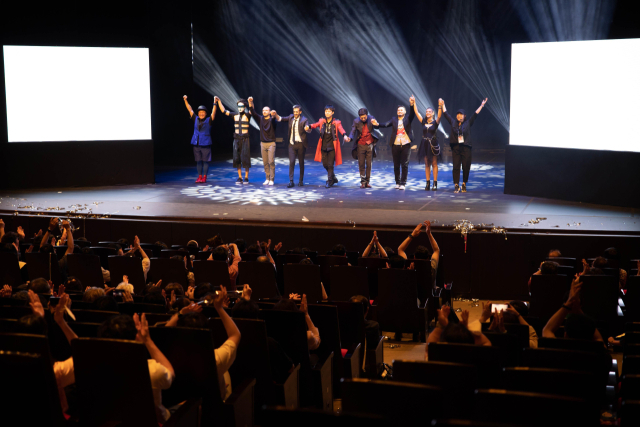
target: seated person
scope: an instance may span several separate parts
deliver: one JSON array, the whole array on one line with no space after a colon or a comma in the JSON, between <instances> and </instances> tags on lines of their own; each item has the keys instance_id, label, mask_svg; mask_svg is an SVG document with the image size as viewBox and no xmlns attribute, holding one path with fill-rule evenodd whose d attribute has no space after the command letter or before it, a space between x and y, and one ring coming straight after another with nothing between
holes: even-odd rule
<instances>
[{"instance_id":1,"label":"seated person","mask_svg":"<svg viewBox=\"0 0 640 427\"><path fill-rule=\"evenodd\" d=\"M214 350L220 390L222 399L226 400L232 393L231 379L228 371L235 359L238 346L242 335L236 325L226 312L224 308L225 301L228 299L227 291L224 286L220 286L220 291L215 296L213 304L222 322L228 337L227 339L221 346ZM166 323L166 327L182 326L187 327L206 327L206 319L200 313L202 307L194 303L182 309L179 314L174 314L170 320Z\"/></svg>"},{"instance_id":2,"label":"seated person","mask_svg":"<svg viewBox=\"0 0 640 427\"><path fill-rule=\"evenodd\" d=\"M238 264L241 260L240 254L237 247L233 242L228 245L220 245L214 249L208 259L209 260L222 261L227 262L230 279L230 290L235 291L236 289L236 281L238 274Z\"/></svg>"},{"instance_id":3,"label":"seated person","mask_svg":"<svg viewBox=\"0 0 640 427\"><path fill-rule=\"evenodd\" d=\"M328 296L326 293L323 283L321 281L321 288L322 298L323 302L328 300ZM314 265L313 261L312 260L308 258L303 258L305 259L300 260L299 264L306 265ZM289 295L289 298L295 300L300 300L300 298L299 294L295 293Z\"/></svg>"},{"instance_id":4,"label":"seated person","mask_svg":"<svg viewBox=\"0 0 640 427\"><path fill-rule=\"evenodd\" d=\"M446 305L436 311L438 312L437 321L437 326L429 335L425 349L425 360L428 360L428 349L429 343L443 342L447 343L470 344L486 346L491 346L491 343L487 337L479 331L473 332L468 329L469 312L465 309L462 313L462 321L458 323L448 321L451 311L451 307ZM497 318L492 325L492 329L497 329L499 320Z\"/></svg>"},{"instance_id":5,"label":"seated person","mask_svg":"<svg viewBox=\"0 0 640 427\"><path fill-rule=\"evenodd\" d=\"M554 275L558 274L558 270L559 264L555 262L551 261L542 261L539 268L533 275ZM531 284L531 276L528 282L529 288Z\"/></svg>"},{"instance_id":6,"label":"seated person","mask_svg":"<svg viewBox=\"0 0 640 427\"><path fill-rule=\"evenodd\" d=\"M282 299L274 305L274 310L301 311L305 314L305 320L307 324L307 342L309 350L315 350L319 347L321 342L318 328L315 327L308 313L307 300L306 294L303 294L301 301L300 309L292 299Z\"/></svg>"},{"instance_id":7,"label":"seated person","mask_svg":"<svg viewBox=\"0 0 640 427\"><path fill-rule=\"evenodd\" d=\"M584 314L581 308L579 293L582 285L578 276L572 282L568 300L559 309L549 320L543 329L542 334L544 338L556 338L556 332L564 322L564 338L598 341L604 343L603 339L596 327L595 321Z\"/></svg>"},{"instance_id":8,"label":"seated person","mask_svg":"<svg viewBox=\"0 0 640 427\"><path fill-rule=\"evenodd\" d=\"M521 313L521 310L528 314L528 308L524 302L520 301L513 301L508 304L508 309L500 314L502 315L503 324L518 324L527 325L529 329L529 344L530 348L538 348L538 336L533 327L526 322ZM480 323L484 323L493 318L491 311L492 301L482 304L483 310L479 319ZM508 332L508 326L504 326L504 331L502 328L498 328L500 332Z\"/></svg>"},{"instance_id":9,"label":"seated person","mask_svg":"<svg viewBox=\"0 0 640 427\"><path fill-rule=\"evenodd\" d=\"M362 254L362 257L376 257L387 258L387 254L385 250L380 243L375 230L374 232L372 240L368 245Z\"/></svg>"},{"instance_id":10,"label":"seated person","mask_svg":"<svg viewBox=\"0 0 640 427\"><path fill-rule=\"evenodd\" d=\"M170 413L162 404L162 395L161 391L169 388L175 377L175 373L170 362L157 347L150 337L148 324L144 313L139 319L138 314L134 314L133 318L127 315L118 315L112 317L101 325L98 330L98 337L103 338L128 340L141 342L145 345L151 357L148 361L148 366L156 412L157 421L161 424L165 423L170 417Z\"/></svg>"},{"instance_id":11,"label":"seated person","mask_svg":"<svg viewBox=\"0 0 640 427\"><path fill-rule=\"evenodd\" d=\"M364 307L365 329L366 349L376 349L380 339L380 328L378 322L372 320L368 320L367 317L370 307L370 302L365 296L357 295L350 298L349 302L356 303L361 303Z\"/></svg>"}]
</instances>

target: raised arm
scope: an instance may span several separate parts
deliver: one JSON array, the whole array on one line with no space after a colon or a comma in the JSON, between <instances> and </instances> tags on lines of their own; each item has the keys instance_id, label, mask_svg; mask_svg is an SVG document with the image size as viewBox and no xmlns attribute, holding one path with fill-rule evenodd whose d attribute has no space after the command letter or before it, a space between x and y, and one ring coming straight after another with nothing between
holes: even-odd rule
<instances>
[{"instance_id":1,"label":"raised arm","mask_svg":"<svg viewBox=\"0 0 640 427\"><path fill-rule=\"evenodd\" d=\"M143 343L146 347L152 359L153 359L167 369L171 375L172 378L175 378L175 372L171 363L151 339L149 332L148 324L144 312L140 318L136 312L133 316L134 321L138 332L136 336L136 341Z\"/></svg>"},{"instance_id":2,"label":"raised arm","mask_svg":"<svg viewBox=\"0 0 640 427\"><path fill-rule=\"evenodd\" d=\"M476 111L476 114L479 114L484 106L488 100L488 98L485 98L482 102L480 106Z\"/></svg>"},{"instance_id":3,"label":"raised arm","mask_svg":"<svg viewBox=\"0 0 640 427\"><path fill-rule=\"evenodd\" d=\"M546 338L555 338L555 333L562 324L565 318L571 311L580 310L580 302L578 293L580 292L582 284L579 277L576 277L572 283L569 297L566 303L560 307L560 308L549 320L543 329L542 336Z\"/></svg>"},{"instance_id":4,"label":"raised arm","mask_svg":"<svg viewBox=\"0 0 640 427\"><path fill-rule=\"evenodd\" d=\"M217 105L216 98L218 97L214 97L214 103L212 108L212 112L210 118L211 121L215 120L215 116L217 111Z\"/></svg>"},{"instance_id":5,"label":"raised arm","mask_svg":"<svg viewBox=\"0 0 640 427\"><path fill-rule=\"evenodd\" d=\"M441 100L439 102L437 117L436 122L438 124L440 123L443 110L444 106L444 102Z\"/></svg>"},{"instance_id":6,"label":"raised arm","mask_svg":"<svg viewBox=\"0 0 640 427\"><path fill-rule=\"evenodd\" d=\"M435 259L437 263L438 261L439 263L440 250L438 245L436 241L431 232L431 226L430 221L426 221L425 223L427 236L428 236L433 253L431 259Z\"/></svg>"},{"instance_id":7,"label":"raised arm","mask_svg":"<svg viewBox=\"0 0 640 427\"><path fill-rule=\"evenodd\" d=\"M439 104L442 108L442 112L444 116L451 126L453 124L453 120L452 118L447 112L446 106L444 101L441 97L439 100Z\"/></svg>"},{"instance_id":8,"label":"raised arm","mask_svg":"<svg viewBox=\"0 0 640 427\"><path fill-rule=\"evenodd\" d=\"M69 221L65 220L64 220L62 224L66 232L67 238L67 249L65 253L65 255L72 254L74 250L74 239L72 231L70 227Z\"/></svg>"},{"instance_id":9,"label":"raised arm","mask_svg":"<svg viewBox=\"0 0 640 427\"><path fill-rule=\"evenodd\" d=\"M239 344L241 338L241 334L237 326L234 322L225 311L223 306L224 302L227 297L227 292L225 287L221 285L213 303L216 310L222 322L228 337L228 339L235 343L236 349Z\"/></svg>"},{"instance_id":10,"label":"raised arm","mask_svg":"<svg viewBox=\"0 0 640 427\"><path fill-rule=\"evenodd\" d=\"M194 113L192 108L188 102L187 99L187 95L184 95L183 97L185 105L190 114L190 117L193 117Z\"/></svg>"},{"instance_id":11,"label":"raised arm","mask_svg":"<svg viewBox=\"0 0 640 427\"><path fill-rule=\"evenodd\" d=\"M72 330L67 323L64 318L65 309L68 305L69 301L69 295L63 293L58 303L54 309L54 319L64 334L68 342L71 343L72 340L78 338L76 334Z\"/></svg>"},{"instance_id":12,"label":"raised arm","mask_svg":"<svg viewBox=\"0 0 640 427\"><path fill-rule=\"evenodd\" d=\"M418 236L420 233L423 223L419 223L416 227L402 243L398 248L398 255L399 255L405 259L407 259L406 253L404 252L414 238Z\"/></svg>"},{"instance_id":13,"label":"raised arm","mask_svg":"<svg viewBox=\"0 0 640 427\"><path fill-rule=\"evenodd\" d=\"M409 121L411 124L413 120L416 116L415 105L415 98L413 95L410 98L410 102L409 117Z\"/></svg>"},{"instance_id":14,"label":"raised arm","mask_svg":"<svg viewBox=\"0 0 640 427\"><path fill-rule=\"evenodd\" d=\"M55 231L55 228L58 227L59 218L55 217L57 218L52 218L49 223L49 227L46 232L41 241L40 246L41 247L51 239L51 237Z\"/></svg>"},{"instance_id":15,"label":"raised arm","mask_svg":"<svg viewBox=\"0 0 640 427\"><path fill-rule=\"evenodd\" d=\"M362 255L363 258L368 256L371 251L373 247L376 243L377 238L377 234L375 230L371 241L365 249Z\"/></svg>"},{"instance_id":16,"label":"raised arm","mask_svg":"<svg viewBox=\"0 0 640 427\"><path fill-rule=\"evenodd\" d=\"M421 115L418 110L417 103L414 102L413 106L413 110L415 115L420 122L421 123L423 123L423 119Z\"/></svg>"},{"instance_id":17,"label":"raised arm","mask_svg":"<svg viewBox=\"0 0 640 427\"><path fill-rule=\"evenodd\" d=\"M319 347L321 342L318 328L314 325L308 313L307 299L306 294L303 294L301 301L300 309L305 315L305 320L307 324L308 329L307 334L307 341L309 350L314 350Z\"/></svg>"},{"instance_id":18,"label":"raised arm","mask_svg":"<svg viewBox=\"0 0 640 427\"><path fill-rule=\"evenodd\" d=\"M217 104L220 109L221 113L222 113L228 116L230 115L229 112L230 111L225 110L224 106L221 101L219 97L216 96L215 98L217 99Z\"/></svg>"}]
</instances>

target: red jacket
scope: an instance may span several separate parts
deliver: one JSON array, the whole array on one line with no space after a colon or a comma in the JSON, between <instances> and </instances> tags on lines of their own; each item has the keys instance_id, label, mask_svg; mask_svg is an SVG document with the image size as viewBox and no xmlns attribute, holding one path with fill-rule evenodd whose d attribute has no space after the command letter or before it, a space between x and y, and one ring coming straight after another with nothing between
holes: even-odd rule
<instances>
[{"instance_id":1,"label":"red jacket","mask_svg":"<svg viewBox=\"0 0 640 427\"><path fill-rule=\"evenodd\" d=\"M334 140L335 160L335 165L342 165L342 156L340 147L340 143L338 140L338 132L344 136L346 133L342 126L341 121L335 118L332 120L335 126L334 127L337 131L334 136ZM322 138L324 131L324 125L326 121L323 117L317 122L308 126L313 129L321 127L321 133L316 152L314 160L320 162L322 161L321 153L322 143Z\"/></svg>"}]
</instances>

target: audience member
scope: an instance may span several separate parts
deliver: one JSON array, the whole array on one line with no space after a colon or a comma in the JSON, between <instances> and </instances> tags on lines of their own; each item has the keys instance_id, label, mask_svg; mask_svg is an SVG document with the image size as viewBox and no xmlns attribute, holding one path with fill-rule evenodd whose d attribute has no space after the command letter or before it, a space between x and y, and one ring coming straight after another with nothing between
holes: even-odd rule
<instances>
[{"instance_id":1,"label":"audience member","mask_svg":"<svg viewBox=\"0 0 640 427\"><path fill-rule=\"evenodd\" d=\"M316 350L320 345L320 336L318 328L315 327L308 313L307 300L306 294L303 294L301 301L300 309L292 299L281 299L274 307L275 310L300 311L304 313L307 326L307 342L309 350Z\"/></svg>"},{"instance_id":2,"label":"audience member","mask_svg":"<svg viewBox=\"0 0 640 427\"><path fill-rule=\"evenodd\" d=\"M87 287L85 291L82 299L84 302L88 302L93 303L99 298L105 296L105 291L103 288L91 287Z\"/></svg>"},{"instance_id":3,"label":"audience member","mask_svg":"<svg viewBox=\"0 0 640 427\"><path fill-rule=\"evenodd\" d=\"M141 342L145 345L151 357L148 361L149 372L156 411L156 415L158 423L163 424L169 419L170 413L162 404L162 390L168 389L171 385L175 377L175 372L170 362L157 347L150 337L148 323L144 314L140 317L135 313L133 317L126 315L118 315L112 317L101 325L98 330L98 337L103 338L128 340Z\"/></svg>"},{"instance_id":4,"label":"audience member","mask_svg":"<svg viewBox=\"0 0 640 427\"><path fill-rule=\"evenodd\" d=\"M233 242L228 245L220 245L213 250L208 260L222 261L227 262L230 279L230 290L235 291L236 289L236 281L238 273L238 264L241 260L238 248Z\"/></svg>"},{"instance_id":5,"label":"audience member","mask_svg":"<svg viewBox=\"0 0 640 427\"><path fill-rule=\"evenodd\" d=\"M370 302L365 296L357 295L350 298L349 302L356 303L361 303L364 308L364 322L365 332L366 348L371 349L376 349L377 346L380 339L380 330L378 322L371 320L367 319L370 307Z\"/></svg>"},{"instance_id":6,"label":"audience member","mask_svg":"<svg viewBox=\"0 0 640 427\"><path fill-rule=\"evenodd\" d=\"M404 241L398 248L398 255L406 261L407 257L405 251L413 239L418 236L423 225L425 226L427 236L430 242L431 248L433 252L430 256L428 250L423 246L419 246L415 258L418 259L430 259L431 265L431 277L432 283L430 284L432 289L436 289L436 278L440 255L440 249L431 231L431 225L430 221L426 221L418 225L414 230Z\"/></svg>"},{"instance_id":7,"label":"audience member","mask_svg":"<svg viewBox=\"0 0 640 427\"><path fill-rule=\"evenodd\" d=\"M428 359L428 351L429 343L443 342L447 343L468 344L487 346L491 346L491 343L485 335L480 331L470 331L468 323L469 317L469 312L463 309L462 316L462 321L458 323L448 321L451 311L451 307L446 305L437 311L437 326L429 335L425 349L425 359ZM497 328L500 320L496 319L492 325L493 328Z\"/></svg>"},{"instance_id":8,"label":"audience member","mask_svg":"<svg viewBox=\"0 0 640 427\"><path fill-rule=\"evenodd\" d=\"M547 255L548 258L557 258L562 257L561 251L557 249L553 249L549 251Z\"/></svg>"},{"instance_id":9,"label":"audience member","mask_svg":"<svg viewBox=\"0 0 640 427\"><path fill-rule=\"evenodd\" d=\"M375 230L373 233L373 237L371 241L367 246L362 254L362 257L378 257L387 258L387 254L385 250L380 243Z\"/></svg>"},{"instance_id":10,"label":"audience member","mask_svg":"<svg viewBox=\"0 0 640 427\"><path fill-rule=\"evenodd\" d=\"M534 328L526 322L521 312L528 313L528 308L524 302L520 301L511 301L508 305L508 309L501 313L505 325L504 326L505 332L509 332L508 324L516 324L527 325L529 329L529 346L532 348L538 348L538 337ZM480 323L484 323L492 319L492 315L491 310L492 304L491 300L486 303L482 303L483 310L479 320Z\"/></svg>"}]
</instances>

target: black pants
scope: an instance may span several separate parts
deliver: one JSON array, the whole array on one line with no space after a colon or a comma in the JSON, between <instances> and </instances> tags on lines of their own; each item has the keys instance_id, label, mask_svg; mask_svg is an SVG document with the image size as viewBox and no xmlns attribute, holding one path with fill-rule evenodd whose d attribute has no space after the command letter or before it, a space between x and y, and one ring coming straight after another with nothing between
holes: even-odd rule
<instances>
[{"instance_id":1,"label":"black pants","mask_svg":"<svg viewBox=\"0 0 640 427\"><path fill-rule=\"evenodd\" d=\"M472 158L472 154L471 147L467 145L461 144L452 144L451 147L452 151L453 167L453 180L454 184L459 184L460 176L460 171L461 165L463 172L463 182L467 183L468 181Z\"/></svg>"},{"instance_id":2,"label":"black pants","mask_svg":"<svg viewBox=\"0 0 640 427\"><path fill-rule=\"evenodd\" d=\"M411 144L407 144L403 145L392 145L392 154L394 166L394 171L396 184L402 185L406 185L407 178L408 174L408 168L410 156L410 148Z\"/></svg>"},{"instance_id":3,"label":"black pants","mask_svg":"<svg viewBox=\"0 0 640 427\"><path fill-rule=\"evenodd\" d=\"M373 153L373 146L369 144L370 145L357 145L357 153L361 183L370 183L370 178L372 165Z\"/></svg>"},{"instance_id":4,"label":"black pants","mask_svg":"<svg viewBox=\"0 0 640 427\"><path fill-rule=\"evenodd\" d=\"M302 142L292 144L288 143L289 161L289 180L293 182L296 159L298 159L300 170L300 175L299 182L303 182L304 170L304 158L306 153L306 149Z\"/></svg>"},{"instance_id":5,"label":"black pants","mask_svg":"<svg viewBox=\"0 0 640 427\"><path fill-rule=\"evenodd\" d=\"M242 136L234 135L233 148L233 167L239 170L242 166L246 170L251 167L250 146L250 140L248 134L243 134Z\"/></svg>"},{"instance_id":6,"label":"black pants","mask_svg":"<svg viewBox=\"0 0 640 427\"><path fill-rule=\"evenodd\" d=\"M335 154L335 150L327 151L321 149L322 162L324 167L327 171L327 180L331 181L336 178L334 172Z\"/></svg>"}]
</instances>

